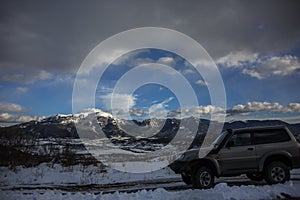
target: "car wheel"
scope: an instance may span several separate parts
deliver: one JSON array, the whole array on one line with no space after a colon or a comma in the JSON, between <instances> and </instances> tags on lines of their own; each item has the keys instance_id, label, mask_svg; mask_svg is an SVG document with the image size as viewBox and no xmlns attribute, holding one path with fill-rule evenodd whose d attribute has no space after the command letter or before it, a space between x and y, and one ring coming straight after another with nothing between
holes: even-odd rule
<instances>
[{"instance_id":1,"label":"car wheel","mask_svg":"<svg viewBox=\"0 0 300 200\"><path fill-rule=\"evenodd\" d=\"M246 175L250 180L255 181L262 181L264 179L263 174L259 173L252 173L250 174L246 174Z\"/></svg>"},{"instance_id":2,"label":"car wheel","mask_svg":"<svg viewBox=\"0 0 300 200\"><path fill-rule=\"evenodd\" d=\"M282 163L283 162L275 161L277 162L272 162L266 166L265 175L265 179L268 184L272 184L283 183L290 179L290 172L286 164Z\"/></svg>"},{"instance_id":3,"label":"car wheel","mask_svg":"<svg viewBox=\"0 0 300 200\"><path fill-rule=\"evenodd\" d=\"M181 173L181 175L183 182L187 184L188 185L192 184L192 182L191 177L184 173Z\"/></svg>"},{"instance_id":4,"label":"car wheel","mask_svg":"<svg viewBox=\"0 0 300 200\"><path fill-rule=\"evenodd\" d=\"M192 182L194 187L196 188L205 189L210 188L214 186L214 173L207 167L201 167L200 169L196 170L192 178Z\"/></svg>"}]
</instances>

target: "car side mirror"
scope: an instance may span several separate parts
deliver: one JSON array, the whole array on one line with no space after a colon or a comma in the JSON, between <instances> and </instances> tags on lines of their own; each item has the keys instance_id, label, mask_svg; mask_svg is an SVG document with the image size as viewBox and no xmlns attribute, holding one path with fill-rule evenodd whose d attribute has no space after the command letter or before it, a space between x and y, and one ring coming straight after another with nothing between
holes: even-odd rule
<instances>
[{"instance_id":1,"label":"car side mirror","mask_svg":"<svg viewBox=\"0 0 300 200\"><path fill-rule=\"evenodd\" d=\"M214 144L213 147L213 149L217 149L218 148L218 144Z\"/></svg>"}]
</instances>

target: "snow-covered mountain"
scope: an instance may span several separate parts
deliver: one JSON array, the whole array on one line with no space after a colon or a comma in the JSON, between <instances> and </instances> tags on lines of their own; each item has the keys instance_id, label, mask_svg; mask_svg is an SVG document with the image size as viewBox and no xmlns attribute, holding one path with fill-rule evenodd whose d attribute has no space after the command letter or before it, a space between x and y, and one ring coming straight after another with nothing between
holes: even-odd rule
<instances>
[{"instance_id":1,"label":"snow-covered mountain","mask_svg":"<svg viewBox=\"0 0 300 200\"><path fill-rule=\"evenodd\" d=\"M196 138L193 145L199 145L201 142L208 128L210 121L205 119L198 119L194 117L191 117L180 120L175 118L169 119L159 119L155 118L142 121L121 119L99 109L89 109L77 114L58 114L44 119L40 121L33 121L16 125L9 127L0 127L0 134L13 134L17 133L28 134L32 134L39 138L82 138L86 137L91 139L99 137L97 136L100 129L107 137L114 141L125 138L129 141L144 140L149 140L166 144L170 142L179 130L187 133L192 131L193 127L198 127ZM251 120L247 121L237 121L224 124L224 129L231 128L237 128L258 126L271 125L283 125L288 126L295 135L300 132L300 124L291 124L278 120L265 120L261 121L255 120ZM135 133L134 136L127 133Z\"/></svg>"},{"instance_id":2,"label":"snow-covered mountain","mask_svg":"<svg viewBox=\"0 0 300 200\"><path fill-rule=\"evenodd\" d=\"M36 156L41 162L58 159L64 162L69 155L68 162L94 162L96 159L89 154L87 156L87 150L92 151L102 145L104 140L109 139L111 147L118 149L126 150L129 153L137 153L152 152L161 149L174 141L173 138L176 137L176 145L182 146L187 144L191 148L201 145L211 122L205 119L199 119L192 117L181 119L172 118L168 119L159 119L155 118L142 121L120 119L100 110L92 109L76 114L59 114L44 119L40 121L33 121L9 127L4 127L0 128L0 148L2 148L2 158L1 162L8 164L7 158L12 159L17 155L27 154L21 158L31 157L37 153L38 154L30 160L36 160ZM290 124L277 120L264 120L262 121L252 120L250 121L237 121L229 123L225 123L223 129L271 125L287 125L296 136L300 131L300 124ZM5 153L11 148L15 149L8 151L15 154L7 156ZM138 133L138 135L128 134L132 132ZM104 158L109 155L104 153Z\"/></svg>"}]
</instances>

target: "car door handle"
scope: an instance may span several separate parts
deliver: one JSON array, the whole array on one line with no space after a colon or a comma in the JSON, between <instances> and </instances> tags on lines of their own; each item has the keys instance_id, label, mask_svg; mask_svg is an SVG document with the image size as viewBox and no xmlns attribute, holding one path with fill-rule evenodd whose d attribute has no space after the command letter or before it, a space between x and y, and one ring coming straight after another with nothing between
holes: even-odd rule
<instances>
[{"instance_id":1,"label":"car door handle","mask_svg":"<svg viewBox=\"0 0 300 200\"><path fill-rule=\"evenodd\" d=\"M254 149L254 147L249 147L248 150L253 151Z\"/></svg>"}]
</instances>

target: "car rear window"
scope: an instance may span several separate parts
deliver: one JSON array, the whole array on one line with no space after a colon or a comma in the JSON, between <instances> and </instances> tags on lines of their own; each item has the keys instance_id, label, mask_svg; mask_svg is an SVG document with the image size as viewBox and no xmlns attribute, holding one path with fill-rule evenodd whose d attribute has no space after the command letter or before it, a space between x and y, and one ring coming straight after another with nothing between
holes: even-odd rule
<instances>
[{"instance_id":1,"label":"car rear window","mask_svg":"<svg viewBox=\"0 0 300 200\"><path fill-rule=\"evenodd\" d=\"M291 140L290 136L288 134L285 130L265 130L261 131L257 131L254 133L255 143L256 144L261 144L272 143L283 142Z\"/></svg>"}]
</instances>

